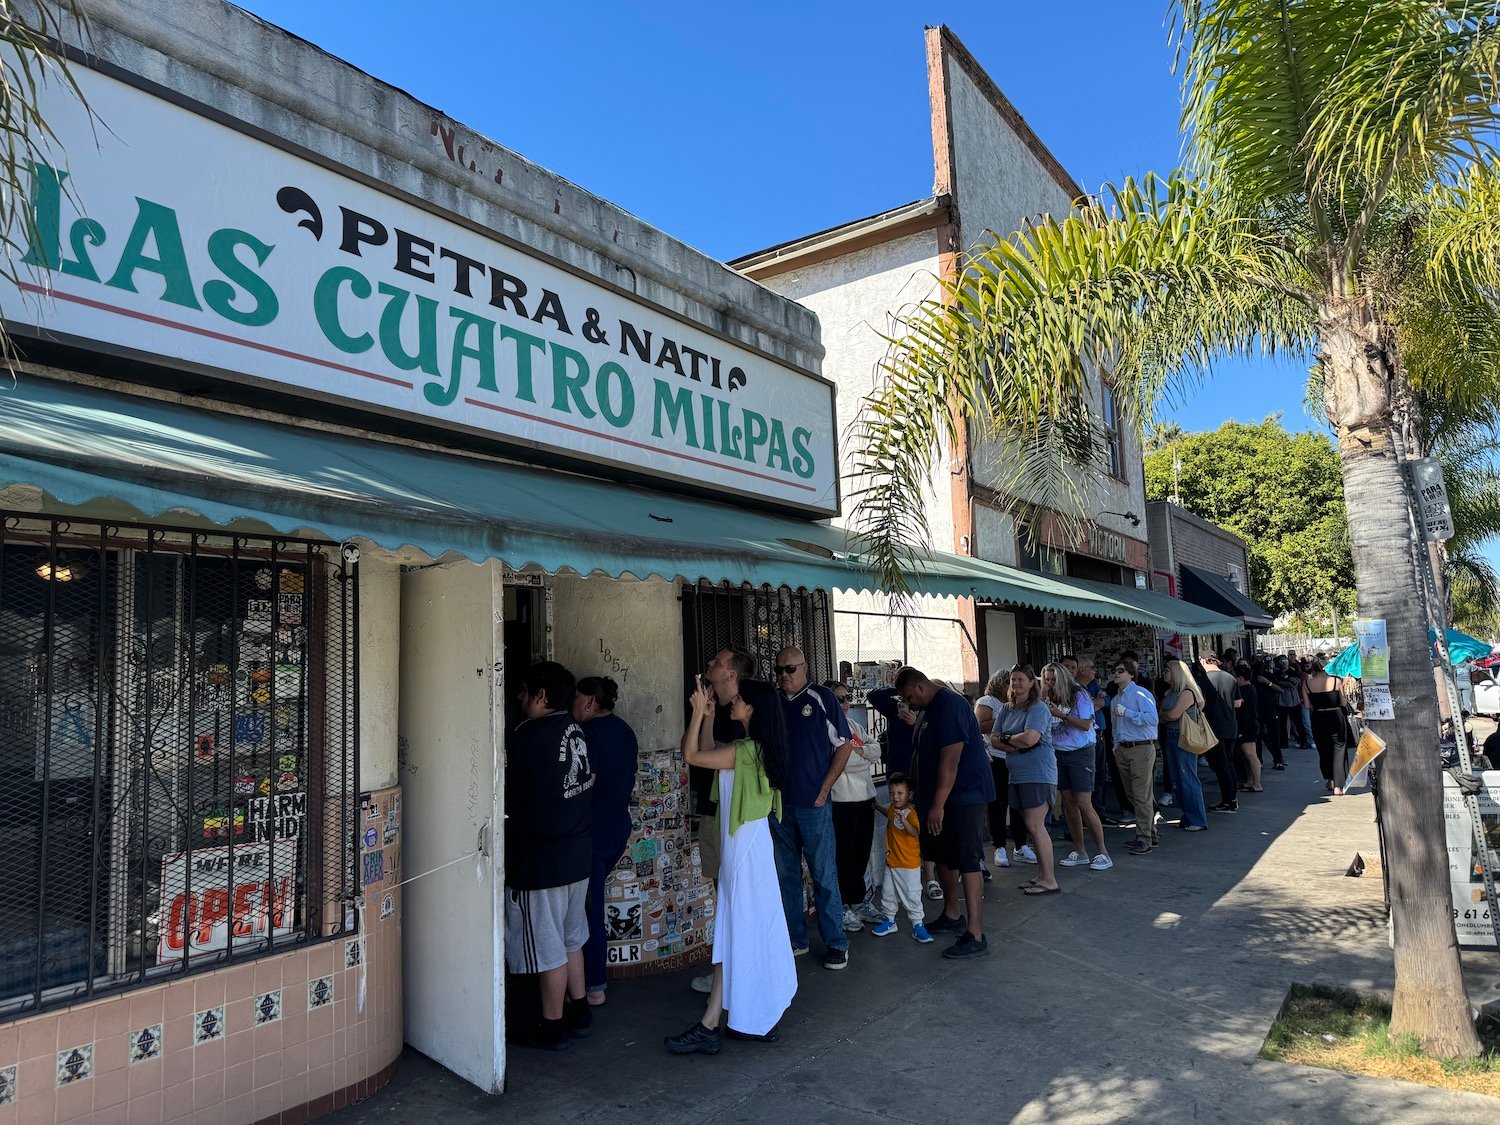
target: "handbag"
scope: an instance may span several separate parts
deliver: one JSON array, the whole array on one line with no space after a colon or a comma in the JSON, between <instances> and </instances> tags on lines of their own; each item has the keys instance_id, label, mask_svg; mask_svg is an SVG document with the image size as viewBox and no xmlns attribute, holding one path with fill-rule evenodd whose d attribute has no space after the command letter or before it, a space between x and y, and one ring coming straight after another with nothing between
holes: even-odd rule
<instances>
[{"instance_id":1,"label":"handbag","mask_svg":"<svg viewBox=\"0 0 1500 1125\"><path fill-rule=\"evenodd\" d=\"M1213 749L1219 741L1212 727L1202 714L1200 709L1195 704L1180 718L1179 745L1183 750L1196 755L1202 755Z\"/></svg>"}]
</instances>

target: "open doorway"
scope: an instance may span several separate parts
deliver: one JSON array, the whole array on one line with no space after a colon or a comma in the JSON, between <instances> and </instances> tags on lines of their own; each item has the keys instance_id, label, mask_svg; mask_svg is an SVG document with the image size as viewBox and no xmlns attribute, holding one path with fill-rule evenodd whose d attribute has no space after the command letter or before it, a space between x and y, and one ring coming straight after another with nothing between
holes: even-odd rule
<instances>
[{"instance_id":1,"label":"open doorway","mask_svg":"<svg viewBox=\"0 0 1500 1125\"><path fill-rule=\"evenodd\" d=\"M511 731L522 721L516 694L522 678L534 664L551 658L551 591L531 576L507 574L504 587L503 604L503 637L505 726Z\"/></svg>"}]
</instances>

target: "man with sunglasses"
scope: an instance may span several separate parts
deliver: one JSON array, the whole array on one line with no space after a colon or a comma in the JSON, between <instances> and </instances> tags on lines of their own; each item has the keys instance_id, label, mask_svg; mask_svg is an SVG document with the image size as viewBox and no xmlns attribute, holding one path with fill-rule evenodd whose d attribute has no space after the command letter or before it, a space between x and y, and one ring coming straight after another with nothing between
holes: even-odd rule
<instances>
[{"instance_id":1,"label":"man with sunglasses","mask_svg":"<svg viewBox=\"0 0 1500 1125\"><path fill-rule=\"evenodd\" d=\"M779 687L788 738L789 772L782 793L783 813L769 817L777 869L791 943L796 954L808 950L801 861L805 857L812 878L819 931L825 943L824 968L842 971L848 964L849 938L843 926L843 907L837 880L833 820L830 793L854 748L848 723L842 708L829 689L809 682L806 658L798 648L785 648L779 653L773 670Z\"/></svg>"}]
</instances>

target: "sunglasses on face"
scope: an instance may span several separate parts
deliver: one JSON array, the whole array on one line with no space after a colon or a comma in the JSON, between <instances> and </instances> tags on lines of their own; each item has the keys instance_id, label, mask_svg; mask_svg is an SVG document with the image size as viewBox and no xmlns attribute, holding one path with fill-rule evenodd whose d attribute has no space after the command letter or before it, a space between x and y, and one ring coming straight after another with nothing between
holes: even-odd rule
<instances>
[{"instance_id":1,"label":"sunglasses on face","mask_svg":"<svg viewBox=\"0 0 1500 1125\"><path fill-rule=\"evenodd\" d=\"M773 672L777 675L791 675L799 668L803 665L797 662L797 664L781 665L777 665L773 666Z\"/></svg>"}]
</instances>

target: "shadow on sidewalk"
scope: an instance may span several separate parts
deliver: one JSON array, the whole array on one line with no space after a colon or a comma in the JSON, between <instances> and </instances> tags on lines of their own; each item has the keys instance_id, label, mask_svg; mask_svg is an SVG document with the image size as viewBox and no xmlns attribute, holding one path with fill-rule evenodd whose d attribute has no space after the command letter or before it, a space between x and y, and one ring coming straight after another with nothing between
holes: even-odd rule
<instances>
[{"instance_id":1,"label":"shadow on sidewalk","mask_svg":"<svg viewBox=\"0 0 1500 1125\"><path fill-rule=\"evenodd\" d=\"M1259 1046L1292 981L1389 989L1391 969L1379 876L1343 877L1354 851L1377 854L1370 798L1322 798L1311 756L1268 780L1266 793L1242 797L1239 814L1214 816L1208 833L1184 834L1164 824L1161 847L1143 858L1124 852L1125 832L1109 830L1114 871L1060 870L1062 895L1028 900L1016 891L1030 867L998 871L986 894L986 928L992 953L980 961L953 963L939 956L944 943L916 946L907 930L881 940L856 932L847 971L827 973L814 956L798 959L799 991L773 1045L727 1041L719 1057L674 1058L660 1044L701 1014L702 998L688 990L689 973L612 983L593 1036L558 1055L511 1049L506 1095L491 1098L411 1050L391 1087L328 1120L461 1124L502 1118L529 1121L829 1121L1298 1119L1367 1120L1372 1113L1412 1120L1469 1119L1472 1096L1257 1061Z\"/></svg>"}]
</instances>

